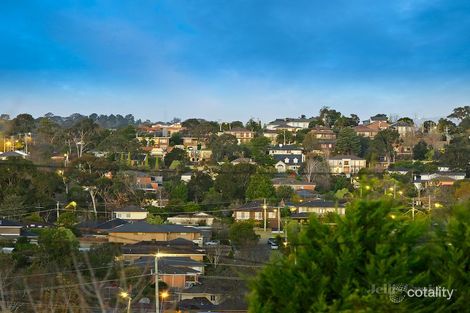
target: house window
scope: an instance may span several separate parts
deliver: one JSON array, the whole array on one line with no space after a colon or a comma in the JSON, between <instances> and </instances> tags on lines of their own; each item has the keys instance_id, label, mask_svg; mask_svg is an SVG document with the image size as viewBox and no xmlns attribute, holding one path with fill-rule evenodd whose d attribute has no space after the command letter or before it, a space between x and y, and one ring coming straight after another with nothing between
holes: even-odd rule
<instances>
[{"instance_id":1,"label":"house window","mask_svg":"<svg viewBox=\"0 0 470 313\"><path fill-rule=\"evenodd\" d=\"M263 218L262 213L260 212L255 212L255 220L262 220Z\"/></svg>"},{"instance_id":2,"label":"house window","mask_svg":"<svg viewBox=\"0 0 470 313\"><path fill-rule=\"evenodd\" d=\"M284 158L286 159L284 160L286 164L289 163L289 159L288 158Z\"/></svg>"},{"instance_id":3,"label":"house window","mask_svg":"<svg viewBox=\"0 0 470 313\"><path fill-rule=\"evenodd\" d=\"M131 214L129 213L124 214L126 215L126 218L130 218L131 216Z\"/></svg>"},{"instance_id":4,"label":"house window","mask_svg":"<svg viewBox=\"0 0 470 313\"><path fill-rule=\"evenodd\" d=\"M241 220L248 219L249 219L249 212L237 212L237 219Z\"/></svg>"},{"instance_id":5,"label":"house window","mask_svg":"<svg viewBox=\"0 0 470 313\"><path fill-rule=\"evenodd\" d=\"M296 165L298 163L298 159L296 158L294 158L293 161Z\"/></svg>"},{"instance_id":6,"label":"house window","mask_svg":"<svg viewBox=\"0 0 470 313\"><path fill-rule=\"evenodd\" d=\"M268 218L272 219L276 218L276 216L275 212L269 212L268 214Z\"/></svg>"},{"instance_id":7,"label":"house window","mask_svg":"<svg viewBox=\"0 0 470 313\"><path fill-rule=\"evenodd\" d=\"M210 301L212 302L216 301L216 296L214 295L210 295Z\"/></svg>"}]
</instances>

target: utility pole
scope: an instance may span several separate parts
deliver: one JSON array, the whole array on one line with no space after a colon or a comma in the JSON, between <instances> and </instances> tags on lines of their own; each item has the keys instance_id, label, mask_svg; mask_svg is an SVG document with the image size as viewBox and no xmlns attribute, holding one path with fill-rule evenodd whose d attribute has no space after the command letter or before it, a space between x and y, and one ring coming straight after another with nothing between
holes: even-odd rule
<instances>
[{"instance_id":1,"label":"utility pole","mask_svg":"<svg viewBox=\"0 0 470 313\"><path fill-rule=\"evenodd\" d=\"M278 225L277 230L278 228L278 232L280 235L281 219L280 208L278 206L277 211L278 214L277 219Z\"/></svg>"},{"instance_id":2,"label":"utility pole","mask_svg":"<svg viewBox=\"0 0 470 313\"><path fill-rule=\"evenodd\" d=\"M60 205L59 201L57 201L56 206L56 217L58 222L59 218L59 214L60 216L59 209L59 205Z\"/></svg>"},{"instance_id":3,"label":"utility pole","mask_svg":"<svg viewBox=\"0 0 470 313\"><path fill-rule=\"evenodd\" d=\"M266 232L267 224L267 211L266 198L264 198L263 210L264 212L264 232Z\"/></svg>"},{"instance_id":4,"label":"utility pole","mask_svg":"<svg viewBox=\"0 0 470 313\"><path fill-rule=\"evenodd\" d=\"M155 269L154 267L155 273L155 298L156 304L155 309L155 313L159 313L160 310L159 305L159 294L158 277L159 279L158 272L158 252L159 254L158 250L157 253L156 252L154 262L155 264Z\"/></svg>"},{"instance_id":5,"label":"utility pole","mask_svg":"<svg viewBox=\"0 0 470 313\"><path fill-rule=\"evenodd\" d=\"M415 198L412 198L412 219L414 222L415 216Z\"/></svg>"}]
</instances>

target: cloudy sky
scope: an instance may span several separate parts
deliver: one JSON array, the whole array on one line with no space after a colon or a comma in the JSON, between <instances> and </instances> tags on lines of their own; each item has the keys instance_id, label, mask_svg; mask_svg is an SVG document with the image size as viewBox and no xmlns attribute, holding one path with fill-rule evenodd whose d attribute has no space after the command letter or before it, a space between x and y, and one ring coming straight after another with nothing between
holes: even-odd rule
<instances>
[{"instance_id":1,"label":"cloudy sky","mask_svg":"<svg viewBox=\"0 0 470 313\"><path fill-rule=\"evenodd\" d=\"M131 113L141 119L168 120L174 117L200 117L217 120L259 118L264 121L279 117L317 114L321 106L327 105L348 114L356 112L363 118L376 113L407 115L411 117L431 117L449 114L453 107L470 104L470 2L466 0L328 0L224 0L54 1L41 0L31 1L4 0L0 2L0 112L15 115L26 111L36 116L51 112L58 114L83 113Z\"/></svg>"}]
</instances>

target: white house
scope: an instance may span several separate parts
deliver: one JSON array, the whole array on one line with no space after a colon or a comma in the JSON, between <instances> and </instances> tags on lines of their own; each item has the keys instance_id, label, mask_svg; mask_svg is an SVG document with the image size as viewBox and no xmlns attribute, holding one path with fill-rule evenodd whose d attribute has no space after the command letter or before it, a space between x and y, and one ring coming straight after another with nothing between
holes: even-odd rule
<instances>
[{"instance_id":1,"label":"white house","mask_svg":"<svg viewBox=\"0 0 470 313\"><path fill-rule=\"evenodd\" d=\"M211 226L213 223L215 218L211 215L206 213L200 212L201 213L189 214L183 214L171 217L170 216L167 220L169 223L183 225L200 225Z\"/></svg>"},{"instance_id":2,"label":"white house","mask_svg":"<svg viewBox=\"0 0 470 313\"><path fill-rule=\"evenodd\" d=\"M113 218L119 218L119 219L131 221L144 220L146 219L148 215L148 211L143 208L136 206L128 206L126 207L113 210Z\"/></svg>"},{"instance_id":3,"label":"white house","mask_svg":"<svg viewBox=\"0 0 470 313\"><path fill-rule=\"evenodd\" d=\"M366 166L366 160L353 155L338 155L336 156L330 157L326 160L328 160L328 164L330 168L330 172L333 174L346 174L347 176L358 173L360 169L365 168Z\"/></svg>"}]
</instances>

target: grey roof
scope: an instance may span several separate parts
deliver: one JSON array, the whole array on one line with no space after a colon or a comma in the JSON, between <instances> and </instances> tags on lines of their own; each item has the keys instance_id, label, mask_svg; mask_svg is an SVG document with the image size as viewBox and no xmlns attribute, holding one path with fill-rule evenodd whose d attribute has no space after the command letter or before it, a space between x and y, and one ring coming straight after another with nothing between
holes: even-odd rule
<instances>
[{"instance_id":1,"label":"grey roof","mask_svg":"<svg viewBox=\"0 0 470 313\"><path fill-rule=\"evenodd\" d=\"M109 232L114 233L132 233L136 232L151 233L200 233L200 230L193 227L179 225L159 224L161 225L150 224L143 221L131 223L119 226L109 231Z\"/></svg>"},{"instance_id":2,"label":"grey roof","mask_svg":"<svg viewBox=\"0 0 470 313\"><path fill-rule=\"evenodd\" d=\"M281 146L277 145L279 146L270 147L269 150L302 150L302 147L300 147L296 145L283 145Z\"/></svg>"},{"instance_id":3,"label":"grey roof","mask_svg":"<svg viewBox=\"0 0 470 313\"><path fill-rule=\"evenodd\" d=\"M337 155L327 158L330 160L340 160L344 159L359 160L366 160L364 159L354 155Z\"/></svg>"},{"instance_id":4,"label":"grey roof","mask_svg":"<svg viewBox=\"0 0 470 313\"><path fill-rule=\"evenodd\" d=\"M115 212L147 212L147 210L138 206L134 205L130 205L125 207L112 210Z\"/></svg>"},{"instance_id":5,"label":"grey roof","mask_svg":"<svg viewBox=\"0 0 470 313\"><path fill-rule=\"evenodd\" d=\"M109 230L121 225L129 223L127 221L117 218L115 219L113 219L100 224L96 226L97 229L104 230Z\"/></svg>"},{"instance_id":6,"label":"grey roof","mask_svg":"<svg viewBox=\"0 0 470 313\"><path fill-rule=\"evenodd\" d=\"M0 157L25 157L25 154L22 154L18 152L14 151L10 151L8 152L0 153Z\"/></svg>"},{"instance_id":7,"label":"grey roof","mask_svg":"<svg viewBox=\"0 0 470 313\"><path fill-rule=\"evenodd\" d=\"M276 154L272 156L276 162L281 161L285 163L286 163L285 160L286 158L290 161L286 164L290 165L294 164L295 165L300 165L302 162L302 154ZM297 163L294 162L294 159L297 159Z\"/></svg>"},{"instance_id":8,"label":"grey roof","mask_svg":"<svg viewBox=\"0 0 470 313\"><path fill-rule=\"evenodd\" d=\"M0 227L23 227L23 225L15 221L8 220L4 219L0 219Z\"/></svg>"},{"instance_id":9,"label":"grey roof","mask_svg":"<svg viewBox=\"0 0 470 313\"><path fill-rule=\"evenodd\" d=\"M339 207L344 207L344 205L339 203L337 204L336 202L332 201L317 200L313 200L311 201L300 203L294 206L301 207L320 207L324 208Z\"/></svg>"}]
</instances>

